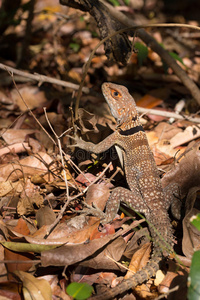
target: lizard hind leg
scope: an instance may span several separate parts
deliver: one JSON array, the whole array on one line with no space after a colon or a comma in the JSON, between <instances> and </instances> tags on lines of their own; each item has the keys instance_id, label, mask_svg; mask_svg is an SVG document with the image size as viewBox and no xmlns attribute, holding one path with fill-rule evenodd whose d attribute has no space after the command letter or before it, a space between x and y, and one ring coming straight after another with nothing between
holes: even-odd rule
<instances>
[{"instance_id":1,"label":"lizard hind leg","mask_svg":"<svg viewBox=\"0 0 200 300\"><path fill-rule=\"evenodd\" d=\"M101 224L105 224L111 222L115 217L119 209L120 203L121 202L125 203L126 204L132 209L142 213L147 214L148 209L145 204L142 200L142 198L139 192L135 191L134 192L125 188L121 187L118 187L114 188L107 202L106 206L106 210L105 215L106 213L106 217Z\"/></svg>"},{"instance_id":2,"label":"lizard hind leg","mask_svg":"<svg viewBox=\"0 0 200 300\"><path fill-rule=\"evenodd\" d=\"M171 210L172 214L176 219L180 220L181 216L181 209L182 203L180 200L180 189L177 183L171 183L163 189L165 197L165 201L166 209L168 210L171 205Z\"/></svg>"}]
</instances>

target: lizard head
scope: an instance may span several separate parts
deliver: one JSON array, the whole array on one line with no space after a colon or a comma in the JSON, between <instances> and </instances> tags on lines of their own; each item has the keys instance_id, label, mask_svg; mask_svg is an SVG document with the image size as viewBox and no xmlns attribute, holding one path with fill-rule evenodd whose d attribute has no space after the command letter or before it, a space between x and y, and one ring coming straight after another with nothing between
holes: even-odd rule
<instances>
[{"instance_id":1,"label":"lizard head","mask_svg":"<svg viewBox=\"0 0 200 300\"><path fill-rule=\"evenodd\" d=\"M136 104L133 98L129 93L127 88L123 86L107 82L102 84L102 91L105 98L108 104L112 114L116 120L119 126L124 124L127 130L130 124L130 128L135 122L135 124L139 123L138 117L138 113L136 108Z\"/></svg>"}]
</instances>

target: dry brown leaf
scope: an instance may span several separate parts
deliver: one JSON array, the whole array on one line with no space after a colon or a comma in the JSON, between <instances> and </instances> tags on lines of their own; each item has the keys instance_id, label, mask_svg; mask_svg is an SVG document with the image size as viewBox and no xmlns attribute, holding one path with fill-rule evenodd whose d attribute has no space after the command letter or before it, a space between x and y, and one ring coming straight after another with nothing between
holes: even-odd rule
<instances>
[{"instance_id":1,"label":"dry brown leaf","mask_svg":"<svg viewBox=\"0 0 200 300\"><path fill-rule=\"evenodd\" d=\"M93 240L87 243L75 245L66 245L56 249L42 252L41 257L41 262L42 266L46 266L51 265L59 266L70 265L84 260L83 265L91 265L95 268L102 268L101 259L95 263L95 259L97 255L101 252L99 250L107 244L111 244L111 241L116 240L116 238L119 234L119 232L115 234L98 239ZM116 263L112 263L113 267L118 270L122 268L116 265ZM92 261L88 260L88 263L84 261L89 257L91 257L92 254ZM122 237L119 238L122 244L125 244ZM119 251L119 244L117 244L117 248ZM108 257L107 259L107 267L108 265ZM117 252L114 252L118 255ZM106 268L106 263L105 266Z\"/></svg>"},{"instance_id":2,"label":"dry brown leaf","mask_svg":"<svg viewBox=\"0 0 200 300\"><path fill-rule=\"evenodd\" d=\"M165 276L165 275L162 270L158 270L156 273L156 276L154 282L155 286L157 286L164 280Z\"/></svg>"},{"instance_id":3,"label":"dry brown leaf","mask_svg":"<svg viewBox=\"0 0 200 300\"><path fill-rule=\"evenodd\" d=\"M93 182L96 178L96 176L90 173L85 173L83 174L79 174L76 178L76 182L80 183L85 186L87 186L91 184L91 182Z\"/></svg>"},{"instance_id":4,"label":"dry brown leaf","mask_svg":"<svg viewBox=\"0 0 200 300\"><path fill-rule=\"evenodd\" d=\"M23 285L23 291L24 299L43 300L52 300L52 293L50 285L45 279L40 279L36 278L32 275L28 273L22 271L18 271L18 270L14 272L17 277L22 281Z\"/></svg>"},{"instance_id":5,"label":"dry brown leaf","mask_svg":"<svg viewBox=\"0 0 200 300\"><path fill-rule=\"evenodd\" d=\"M143 245L142 246L139 250L137 250L133 256L129 265L129 270L126 275L125 278L126 279L130 278L135 273L146 265L149 259L150 254L151 250L151 243L147 243Z\"/></svg>"},{"instance_id":6,"label":"dry brown leaf","mask_svg":"<svg viewBox=\"0 0 200 300\"><path fill-rule=\"evenodd\" d=\"M36 232L31 236L29 237L25 237L26 239L29 243L42 244L48 245L49 244L63 243L74 244L84 243L90 239L90 235L92 235L94 230L99 226L99 219L93 217L89 218L89 220L84 216L77 216L79 217L74 217L66 222L60 223L57 226L52 232L49 236L48 239L43 239L43 236L48 232L49 226L44 225Z\"/></svg>"},{"instance_id":7,"label":"dry brown leaf","mask_svg":"<svg viewBox=\"0 0 200 300\"><path fill-rule=\"evenodd\" d=\"M19 218L19 219L16 226L15 225L14 231L15 231L24 235L29 235L30 233L29 229L26 223L26 221L21 218Z\"/></svg>"},{"instance_id":8,"label":"dry brown leaf","mask_svg":"<svg viewBox=\"0 0 200 300\"><path fill-rule=\"evenodd\" d=\"M40 229L43 225L50 225L55 221L56 217L56 216L52 209L48 206L46 206L39 208L39 209L36 214L37 225Z\"/></svg>"},{"instance_id":9,"label":"dry brown leaf","mask_svg":"<svg viewBox=\"0 0 200 300\"><path fill-rule=\"evenodd\" d=\"M184 268L180 265L176 263L173 261L168 261L169 269L166 275L163 280L160 284L158 288L159 292L163 294L164 293L169 293L167 299L172 300L176 299L177 300L186 300L187 298L187 284L188 272L188 268L184 267ZM169 291L174 288L174 287L178 287L179 288L175 291L173 292Z\"/></svg>"},{"instance_id":10,"label":"dry brown leaf","mask_svg":"<svg viewBox=\"0 0 200 300\"><path fill-rule=\"evenodd\" d=\"M103 231L100 231L98 227L95 228L93 232L92 232L90 236L90 240L101 238L104 236L110 235L115 233L115 225L114 227L113 223L116 221L112 222L112 224L109 224L104 225Z\"/></svg>"},{"instance_id":11,"label":"dry brown leaf","mask_svg":"<svg viewBox=\"0 0 200 300\"><path fill-rule=\"evenodd\" d=\"M87 204L92 205L92 203L96 206L103 211L105 207L107 201L109 197L110 193L109 187L105 183L102 183L98 184L94 184L91 186L89 188L87 192L86 198L85 200Z\"/></svg>"},{"instance_id":12,"label":"dry brown leaf","mask_svg":"<svg viewBox=\"0 0 200 300\"><path fill-rule=\"evenodd\" d=\"M143 245L149 242L149 237L150 239L149 233L147 227L145 228L143 228L135 232L133 236L131 238L127 245L126 249L124 253L124 256L128 258L128 259L132 259L133 256L136 251ZM140 246L138 246L138 244L140 241ZM134 227L138 226L138 222L137 225ZM133 224L135 222L134 220Z\"/></svg>"},{"instance_id":13,"label":"dry brown leaf","mask_svg":"<svg viewBox=\"0 0 200 300\"><path fill-rule=\"evenodd\" d=\"M43 197L39 192L39 187L34 185L30 180L31 179L28 179L25 184L19 200L17 206L17 211L19 214L20 215L25 215L31 213L35 212L34 205L36 205L36 207L41 207L43 204Z\"/></svg>"},{"instance_id":14,"label":"dry brown leaf","mask_svg":"<svg viewBox=\"0 0 200 300\"><path fill-rule=\"evenodd\" d=\"M3 300L21 300L21 296L22 288L20 283L8 281L5 280L0 283L0 299Z\"/></svg>"},{"instance_id":15,"label":"dry brown leaf","mask_svg":"<svg viewBox=\"0 0 200 300\"><path fill-rule=\"evenodd\" d=\"M91 131L94 132L98 133L99 131L96 126L98 120L96 115L93 114L89 112L82 108L79 108L78 113L79 117L79 121L82 134L84 134Z\"/></svg>"},{"instance_id":16,"label":"dry brown leaf","mask_svg":"<svg viewBox=\"0 0 200 300\"><path fill-rule=\"evenodd\" d=\"M200 124L196 125L189 126L182 132L176 134L175 136L171 138L170 142L171 146L175 148L176 147L194 140L200 137L200 130L199 125Z\"/></svg>"},{"instance_id":17,"label":"dry brown leaf","mask_svg":"<svg viewBox=\"0 0 200 300\"><path fill-rule=\"evenodd\" d=\"M194 208L195 203L197 194L198 190L199 192L199 187L195 187L190 189L188 194L187 197L185 207L186 205L186 212L185 216L183 220L183 233L182 246L182 250L185 256L191 259L193 254L195 250L199 250L200 248L200 233L198 229L191 224L190 219L194 216L195 216L199 213L200 213L198 209Z\"/></svg>"},{"instance_id":18,"label":"dry brown leaf","mask_svg":"<svg viewBox=\"0 0 200 300\"><path fill-rule=\"evenodd\" d=\"M34 194L30 197L26 196L20 197L17 207L17 211L19 215L25 215L36 212L35 211L34 206L34 203L37 207L41 207L43 204L43 200L44 202L43 196L38 192L34 192Z\"/></svg>"},{"instance_id":19,"label":"dry brown leaf","mask_svg":"<svg viewBox=\"0 0 200 300\"><path fill-rule=\"evenodd\" d=\"M0 228L1 232L0 239L1 242L4 242L8 235L5 226L4 222L1 220L0 224ZM7 279L7 272L6 267L4 263L1 263L0 266L0 274L1 274L0 278L0 282L6 281ZM1 260L4 260L4 248L1 244L0 246L0 256ZM1 283L0 285L0 296L1 294Z\"/></svg>"},{"instance_id":20,"label":"dry brown leaf","mask_svg":"<svg viewBox=\"0 0 200 300\"><path fill-rule=\"evenodd\" d=\"M148 131L150 132L146 132L147 137L150 147L152 148L154 144L158 143L158 138L157 134L153 131Z\"/></svg>"},{"instance_id":21,"label":"dry brown leaf","mask_svg":"<svg viewBox=\"0 0 200 300\"><path fill-rule=\"evenodd\" d=\"M134 274L141 269L146 265L149 259L151 250L151 243L147 243L143 245L142 246L142 247L134 253L134 254L129 265L129 270L124 278L127 279L133 276L133 274ZM151 294L149 288L146 284L142 284L142 285L136 287L135 289L136 293L140 295L141 297L146 299Z\"/></svg>"},{"instance_id":22,"label":"dry brown leaf","mask_svg":"<svg viewBox=\"0 0 200 300\"><path fill-rule=\"evenodd\" d=\"M182 197L186 195L188 193L189 189L195 186L200 186L200 178L199 174L200 166L200 151L199 149L200 145L199 143L195 143L193 147L189 146L187 150L186 148L185 154L178 164L175 165L162 179L162 184L164 188L172 183L177 183L180 189L181 195Z\"/></svg>"},{"instance_id":23,"label":"dry brown leaf","mask_svg":"<svg viewBox=\"0 0 200 300\"><path fill-rule=\"evenodd\" d=\"M163 139L166 137L167 138L171 136L174 131L173 127L170 129L167 125L165 128L164 121L161 126L158 125L154 131L147 132L147 136L152 152L153 152L155 161L158 166L163 164L166 160L173 158L176 154L178 149L174 149L167 139ZM181 153L184 151L184 148L180 149Z\"/></svg>"},{"instance_id":24,"label":"dry brown leaf","mask_svg":"<svg viewBox=\"0 0 200 300\"><path fill-rule=\"evenodd\" d=\"M54 129L57 135L60 136L63 132L65 128L65 120L63 114L59 114L54 112L47 112L46 115L42 115L39 119L40 123L46 128L48 129L49 127L49 125L47 121L48 120L51 125Z\"/></svg>"},{"instance_id":25,"label":"dry brown leaf","mask_svg":"<svg viewBox=\"0 0 200 300\"><path fill-rule=\"evenodd\" d=\"M17 143L15 144L10 145L12 146L7 146L3 148L0 149L0 156L10 153L20 153L28 151L26 150L31 150L31 149L28 144L29 143Z\"/></svg>"},{"instance_id":26,"label":"dry brown leaf","mask_svg":"<svg viewBox=\"0 0 200 300\"><path fill-rule=\"evenodd\" d=\"M5 248L4 255L4 259L7 260L15 260L16 262L16 263L8 263L6 265L8 272L8 277L9 279L13 279L13 277L12 273L16 270L21 270L25 271L29 270L32 265L31 260L35 259L34 258L34 255L31 253L18 253ZM14 231L19 233L25 235L25 236L30 233L30 232L25 221L21 218L20 218L17 223L17 226L13 229ZM22 261L28 261L30 260L30 264L28 263L18 263L17 262L21 260ZM12 241L16 241L19 239L12 238Z\"/></svg>"},{"instance_id":27,"label":"dry brown leaf","mask_svg":"<svg viewBox=\"0 0 200 300\"><path fill-rule=\"evenodd\" d=\"M45 152L44 146L37 140L30 137L29 136L28 142L30 143L28 143L31 148L31 150L33 153L37 153L41 151L44 151Z\"/></svg>"},{"instance_id":28,"label":"dry brown leaf","mask_svg":"<svg viewBox=\"0 0 200 300\"><path fill-rule=\"evenodd\" d=\"M22 97L25 101L29 108L29 109L33 109L37 107L44 106L47 101L46 96L45 98L45 93L35 86L26 86L18 89ZM22 111L26 111L27 109L18 92L15 88L11 92L11 96L13 100L14 104L16 104L19 108Z\"/></svg>"},{"instance_id":29,"label":"dry brown leaf","mask_svg":"<svg viewBox=\"0 0 200 300\"><path fill-rule=\"evenodd\" d=\"M125 272L126 269L121 266L117 263L121 258L123 254L126 247L126 243L122 237L118 237L118 238L112 241L104 248L97 255L93 254L92 258L87 259L87 258L82 262L80 262L80 265L96 269L115 270L120 270L124 272Z\"/></svg>"},{"instance_id":30,"label":"dry brown leaf","mask_svg":"<svg viewBox=\"0 0 200 300\"><path fill-rule=\"evenodd\" d=\"M15 195L17 193L21 193L23 189L22 183L21 185L19 182L5 181L4 182L0 182L0 197L2 197L6 195L12 191L14 190Z\"/></svg>"},{"instance_id":31,"label":"dry brown leaf","mask_svg":"<svg viewBox=\"0 0 200 300\"><path fill-rule=\"evenodd\" d=\"M83 138L87 138L90 141L96 144L97 143L101 141L112 132L111 127L113 126L109 124L110 127L108 127L107 122L108 121L105 116L101 117L98 115L102 114L102 109L103 111L105 110L103 106L101 107L104 109L99 108L97 109L97 105L95 104L93 111L97 110L98 113L94 115L90 113L84 109L79 109L79 124Z\"/></svg>"},{"instance_id":32,"label":"dry brown leaf","mask_svg":"<svg viewBox=\"0 0 200 300\"><path fill-rule=\"evenodd\" d=\"M43 152L39 152L33 156L29 156L18 161L13 161L12 163L5 165L0 166L0 171L1 175L0 177L0 181L4 181L8 179L14 181L19 179L28 175L34 175L36 172L41 175L42 174L46 173L48 170L46 166L47 165L49 165L52 161L51 157L47 154ZM43 159L44 163L42 161Z\"/></svg>"},{"instance_id":33,"label":"dry brown leaf","mask_svg":"<svg viewBox=\"0 0 200 300\"><path fill-rule=\"evenodd\" d=\"M12 102L8 96L7 96L5 91L1 89L0 92L0 102L3 104L8 104L6 105L12 104Z\"/></svg>"},{"instance_id":34,"label":"dry brown leaf","mask_svg":"<svg viewBox=\"0 0 200 300\"><path fill-rule=\"evenodd\" d=\"M3 134L2 132L2 136L5 141L7 145L10 145L18 143L22 143L24 142L27 135L29 135L33 134L37 132L37 130L33 129L7 129Z\"/></svg>"},{"instance_id":35,"label":"dry brown leaf","mask_svg":"<svg viewBox=\"0 0 200 300\"><path fill-rule=\"evenodd\" d=\"M169 124L165 122L160 122L155 128L154 130L159 140L169 140L177 134L183 131L182 130L182 129Z\"/></svg>"},{"instance_id":36,"label":"dry brown leaf","mask_svg":"<svg viewBox=\"0 0 200 300\"><path fill-rule=\"evenodd\" d=\"M155 97L151 95L147 94L146 95L141 98L141 99L137 101L137 105L141 107L150 108L148 109L153 108L163 103L163 100Z\"/></svg>"}]
</instances>

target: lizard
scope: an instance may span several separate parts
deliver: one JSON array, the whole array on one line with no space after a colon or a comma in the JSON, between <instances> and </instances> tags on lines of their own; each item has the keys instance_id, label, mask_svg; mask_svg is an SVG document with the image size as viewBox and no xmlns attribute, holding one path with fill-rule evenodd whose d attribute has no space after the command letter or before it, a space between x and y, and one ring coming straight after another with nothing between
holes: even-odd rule
<instances>
[{"instance_id":1,"label":"lizard","mask_svg":"<svg viewBox=\"0 0 200 300\"><path fill-rule=\"evenodd\" d=\"M129 189L122 187L117 187L113 189L107 202L106 207L105 219L100 223L105 224L113 220L119 208L121 201L127 204L133 209L144 214L148 223L153 243L153 252L150 260L144 268L136 273L130 278L123 281L114 288L93 297L90 299L99 300L113 299L117 295L122 293L146 281L155 275L160 266L163 256L167 256L172 251L174 242L173 232L168 213L168 209L171 203L175 203L171 206L172 212L175 217L179 218L179 213L180 201L178 197L179 192L176 184L171 184L171 186L163 189L156 164L148 142L146 134L140 121L135 101L128 91L127 87L112 83L106 82L102 84L102 91L110 109L111 113L116 120L117 124L114 132L98 144L87 142L77 137L74 138L76 142L75 146L90 152L98 154L106 151L113 146L117 146L122 150L125 174Z\"/></svg>"}]
</instances>

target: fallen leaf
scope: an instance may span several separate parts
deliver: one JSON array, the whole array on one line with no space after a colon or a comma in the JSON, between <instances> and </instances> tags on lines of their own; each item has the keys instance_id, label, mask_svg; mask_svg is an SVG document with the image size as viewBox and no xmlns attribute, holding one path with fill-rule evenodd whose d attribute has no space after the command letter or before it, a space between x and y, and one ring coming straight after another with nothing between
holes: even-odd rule
<instances>
[{"instance_id":1,"label":"fallen leaf","mask_svg":"<svg viewBox=\"0 0 200 300\"><path fill-rule=\"evenodd\" d=\"M26 111L27 109L26 105L24 103L21 98L19 94L20 93L22 97L26 103L30 110L40 106L44 106L44 105L47 101L46 96L45 98L45 93L35 86L24 86L26 87L19 88L19 92L15 89L14 88L11 92L11 96L13 100L14 103L19 107L20 111Z\"/></svg>"},{"instance_id":2,"label":"fallen leaf","mask_svg":"<svg viewBox=\"0 0 200 300\"><path fill-rule=\"evenodd\" d=\"M137 101L137 105L141 107L150 108L148 109L153 108L163 103L163 100L155 97L151 95L147 94L146 95L141 98L141 99Z\"/></svg>"},{"instance_id":3,"label":"fallen leaf","mask_svg":"<svg viewBox=\"0 0 200 300\"><path fill-rule=\"evenodd\" d=\"M2 132L2 136L5 141L7 145L18 144L16 143L21 143L25 142L25 138L29 135L36 133L38 131L35 129L7 129L3 134ZM26 144L24 144L24 149L25 147Z\"/></svg>"},{"instance_id":4,"label":"fallen leaf","mask_svg":"<svg viewBox=\"0 0 200 300\"><path fill-rule=\"evenodd\" d=\"M91 186L89 188L87 192L86 198L85 200L87 204L92 205L92 203L96 206L101 210L103 211L105 207L105 206L110 194L110 190L108 186L104 183L99 183L101 184L94 184Z\"/></svg>"},{"instance_id":5,"label":"fallen leaf","mask_svg":"<svg viewBox=\"0 0 200 300\"><path fill-rule=\"evenodd\" d=\"M200 132L199 125L192 125L194 126L189 126L182 132L178 133L173 137L171 138L170 143L174 148L181 145L189 142L200 137Z\"/></svg>"},{"instance_id":6,"label":"fallen leaf","mask_svg":"<svg viewBox=\"0 0 200 300\"><path fill-rule=\"evenodd\" d=\"M146 265L149 259L151 250L151 243L147 243L143 245L142 246L142 247L134 253L134 254L129 265L129 270L124 278L127 279L133 276L133 274L134 274L141 269ZM152 293L146 283L141 285L136 287L135 290L138 295L143 298L147 298L148 296L152 295Z\"/></svg>"},{"instance_id":7,"label":"fallen leaf","mask_svg":"<svg viewBox=\"0 0 200 300\"><path fill-rule=\"evenodd\" d=\"M15 270L19 270L28 271L33 264L31 262L34 258L34 256L33 254L29 252L25 253L19 253L9 250L6 248L5 247L4 255L4 259L7 260L13 260L17 262L8 263L7 262L6 267L8 271L8 278L11 279L9 280L14 279L12 274ZM17 224L14 229L15 231L25 235L29 234L29 230L25 221L21 218L20 218L17 223ZM30 261L30 262L31 263L20 263L20 261Z\"/></svg>"},{"instance_id":8,"label":"fallen leaf","mask_svg":"<svg viewBox=\"0 0 200 300\"><path fill-rule=\"evenodd\" d=\"M47 154L43 152L39 152L33 156L29 156L18 161L13 161L12 163L0 166L0 181L5 181L8 177L9 179L10 180L15 181L19 179L28 175L34 175L36 172L41 175L41 174L45 174L48 170L46 165L49 165L52 161L51 157ZM51 165L51 168L53 168L53 165Z\"/></svg>"},{"instance_id":9,"label":"fallen leaf","mask_svg":"<svg viewBox=\"0 0 200 300\"><path fill-rule=\"evenodd\" d=\"M39 208L39 209L36 214L37 225L40 229L43 225L50 225L56 220L56 216L52 209L48 206L46 206Z\"/></svg>"},{"instance_id":10,"label":"fallen leaf","mask_svg":"<svg viewBox=\"0 0 200 300\"><path fill-rule=\"evenodd\" d=\"M32 275L28 273L21 271L16 270L15 272L14 272L17 277L22 281L23 285L23 291L24 299L41 300L52 300L52 293L51 288L48 282L44 279L38 279L36 278Z\"/></svg>"}]
</instances>

